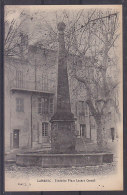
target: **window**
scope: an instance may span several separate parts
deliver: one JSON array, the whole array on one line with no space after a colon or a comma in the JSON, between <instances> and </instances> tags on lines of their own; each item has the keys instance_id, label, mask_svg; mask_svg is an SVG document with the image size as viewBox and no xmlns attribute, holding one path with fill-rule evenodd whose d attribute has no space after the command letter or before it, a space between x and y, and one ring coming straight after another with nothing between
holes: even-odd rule
<instances>
[{"instance_id":1,"label":"window","mask_svg":"<svg viewBox=\"0 0 127 195\"><path fill-rule=\"evenodd\" d=\"M42 90L47 91L48 89L48 80L47 75L42 75Z\"/></svg>"},{"instance_id":2,"label":"window","mask_svg":"<svg viewBox=\"0 0 127 195\"><path fill-rule=\"evenodd\" d=\"M20 98L16 98L16 111L19 112L24 112L24 99Z\"/></svg>"},{"instance_id":3,"label":"window","mask_svg":"<svg viewBox=\"0 0 127 195\"><path fill-rule=\"evenodd\" d=\"M38 98L38 113L41 114L43 113L44 109L44 98Z\"/></svg>"},{"instance_id":4,"label":"window","mask_svg":"<svg viewBox=\"0 0 127 195\"><path fill-rule=\"evenodd\" d=\"M21 71L16 71L16 87L19 88L23 88L23 72Z\"/></svg>"},{"instance_id":5,"label":"window","mask_svg":"<svg viewBox=\"0 0 127 195\"><path fill-rule=\"evenodd\" d=\"M50 107L49 107L51 115L53 112L53 98L50 98Z\"/></svg>"},{"instance_id":6,"label":"window","mask_svg":"<svg viewBox=\"0 0 127 195\"><path fill-rule=\"evenodd\" d=\"M44 122L43 124L42 122L42 136L45 136L43 137L48 136L48 123Z\"/></svg>"},{"instance_id":7,"label":"window","mask_svg":"<svg viewBox=\"0 0 127 195\"><path fill-rule=\"evenodd\" d=\"M85 106L85 116L88 116L89 112L89 108L87 104L85 103L84 102Z\"/></svg>"},{"instance_id":8,"label":"window","mask_svg":"<svg viewBox=\"0 0 127 195\"><path fill-rule=\"evenodd\" d=\"M53 98L43 97L41 98L39 98L38 101L38 113L41 114L46 114L53 113Z\"/></svg>"},{"instance_id":9,"label":"window","mask_svg":"<svg viewBox=\"0 0 127 195\"><path fill-rule=\"evenodd\" d=\"M108 121L111 121L111 112L108 112Z\"/></svg>"},{"instance_id":10,"label":"window","mask_svg":"<svg viewBox=\"0 0 127 195\"><path fill-rule=\"evenodd\" d=\"M112 143L114 141L115 135L115 129L113 128L111 128L111 135Z\"/></svg>"},{"instance_id":11,"label":"window","mask_svg":"<svg viewBox=\"0 0 127 195\"><path fill-rule=\"evenodd\" d=\"M84 124L80 124L80 137L86 137L86 125Z\"/></svg>"},{"instance_id":12,"label":"window","mask_svg":"<svg viewBox=\"0 0 127 195\"><path fill-rule=\"evenodd\" d=\"M80 115L84 115L85 114L84 111L84 101L79 101L79 113Z\"/></svg>"},{"instance_id":13,"label":"window","mask_svg":"<svg viewBox=\"0 0 127 195\"><path fill-rule=\"evenodd\" d=\"M89 110L88 105L84 102L86 101L79 101L79 114L84 116L88 116Z\"/></svg>"},{"instance_id":14,"label":"window","mask_svg":"<svg viewBox=\"0 0 127 195\"><path fill-rule=\"evenodd\" d=\"M48 112L49 100L48 98L44 98L44 113L46 113L47 115Z\"/></svg>"}]
</instances>

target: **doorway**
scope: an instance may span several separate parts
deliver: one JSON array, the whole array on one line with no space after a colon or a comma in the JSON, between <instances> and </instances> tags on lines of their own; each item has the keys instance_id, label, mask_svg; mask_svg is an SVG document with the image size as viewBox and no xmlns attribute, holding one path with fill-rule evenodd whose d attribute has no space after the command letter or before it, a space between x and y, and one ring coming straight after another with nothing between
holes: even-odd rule
<instances>
[{"instance_id":1,"label":"doorway","mask_svg":"<svg viewBox=\"0 0 127 195\"><path fill-rule=\"evenodd\" d=\"M114 141L115 135L115 129L113 128L111 128L111 135L112 143Z\"/></svg>"},{"instance_id":2,"label":"doorway","mask_svg":"<svg viewBox=\"0 0 127 195\"><path fill-rule=\"evenodd\" d=\"M80 124L80 137L82 137L86 138L86 125L84 124Z\"/></svg>"},{"instance_id":3,"label":"doorway","mask_svg":"<svg viewBox=\"0 0 127 195\"><path fill-rule=\"evenodd\" d=\"M13 148L19 148L19 129L14 129L13 132Z\"/></svg>"},{"instance_id":4,"label":"doorway","mask_svg":"<svg viewBox=\"0 0 127 195\"><path fill-rule=\"evenodd\" d=\"M49 124L47 122L43 122L42 125L42 142L44 143L48 143L49 139L48 132Z\"/></svg>"}]
</instances>

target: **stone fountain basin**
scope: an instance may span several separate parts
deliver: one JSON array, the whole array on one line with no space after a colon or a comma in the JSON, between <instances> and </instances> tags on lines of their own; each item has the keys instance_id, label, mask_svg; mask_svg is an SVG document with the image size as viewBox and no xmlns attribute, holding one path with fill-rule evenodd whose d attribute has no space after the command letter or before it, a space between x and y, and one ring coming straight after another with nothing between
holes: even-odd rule
<instances>
[{"instance_id":1,"label":"stone fountain basin","mask_svg":"<svg viewBox=\"0 0 127 195\"><path fill-rule=\"evenodd\" d=\"M48 168L67 167L79 167L92 166L101 165L104 163L109 163L113 162L113 154L109 153L83 154L52 154L34 153L27 153L23 154L17 154L16 157L16 164L20 166L39 166L44 168Z\"/></svg>"}]
</instances>

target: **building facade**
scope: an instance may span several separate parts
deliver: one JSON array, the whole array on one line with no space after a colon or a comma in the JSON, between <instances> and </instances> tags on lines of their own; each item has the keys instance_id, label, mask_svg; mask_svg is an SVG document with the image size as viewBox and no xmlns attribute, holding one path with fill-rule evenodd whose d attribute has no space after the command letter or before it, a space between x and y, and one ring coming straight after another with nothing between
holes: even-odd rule
<instances>
[{"instance_id":1,"label":"building facade","mask_svg":"<svg viewBox=\"0 0 127 195\"><path fill-rule=\"evenodd\" d=\"M5 57L5 152L13 151L15 149L19 150L28 149L41 149L50 148L51 144L51 125L50 120L54 113L56 108L56 101L57 79L57 64L58 55L56 51L44 48L37 44L38 45L28 46L27 53L25 48L25 56L21 55L21 57L15 57L9 56ZM86 103L85 94L85 88L77 88L77 84L75 80L71 77L72 66L74 62L73 59L73 55L69 55L68 62L68 69L69 85L71 104L71 109L76 119L75 123L77 134L77 139L82 141L84 144L90 143L96 143L97 141L96 123L93 116L92 116ZM115 117L111 108L110 114L107 113L109 121L105 118L106 123L105 124L106 134L111 141L113 132L115 128L115 121L112 125L112 118ZM79 66L81 65L81 61L78 59Z\"/></svg>"},{"instance_id":2,"label":"building facade","mask_svg":"<svg viewBox=\"0 0 127 195\"><path fill-rule=\"evenodd\" d=\"M50 132L51 126L49 121L54 112L55 89L55 85L53 80L47 78L42 76L41 79L36 81L36 77L38 77L38 73L36 72L34 67L31 67L26 60L24 61L20 59L16 59L11 57L5 59L6 68L5 71L6 78L5 76L5 119L6 117L5 126L5 147L7 151L12 150L18 148L41 148L46 145L48 147L50 143Z\"/></svg>"}]
</instances>

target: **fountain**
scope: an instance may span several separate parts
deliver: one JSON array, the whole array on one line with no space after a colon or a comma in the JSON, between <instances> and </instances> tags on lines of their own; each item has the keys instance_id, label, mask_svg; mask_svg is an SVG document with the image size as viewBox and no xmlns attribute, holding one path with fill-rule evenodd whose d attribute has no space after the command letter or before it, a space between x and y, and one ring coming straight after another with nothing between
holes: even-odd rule
<instances>
[{"instance_id":1,"label":"fountain","mask_svg":"<svg viewBox=\"0 0 127 195\"><path fill-rule=\"evenodd\" d=\"M76 152L75 148L76 138L75 125L75 121L73 113L71 111L70 97L68 80L67 67L67 55L65 47L64 34L65 26L64 22L60 22L57 27L59 32L59 45L58 66L58 70L57 93L57 107L56 112L51 119L51 149L50 153L45 154L41 153L35 153L17 154L16 159L16 163L17 165L26 166L33 166L50 167L83 167L89 165L100 165L104 163L109 163L113 161L113 154L99 153L85 154Z\"/></svg>"}]
</instances>

